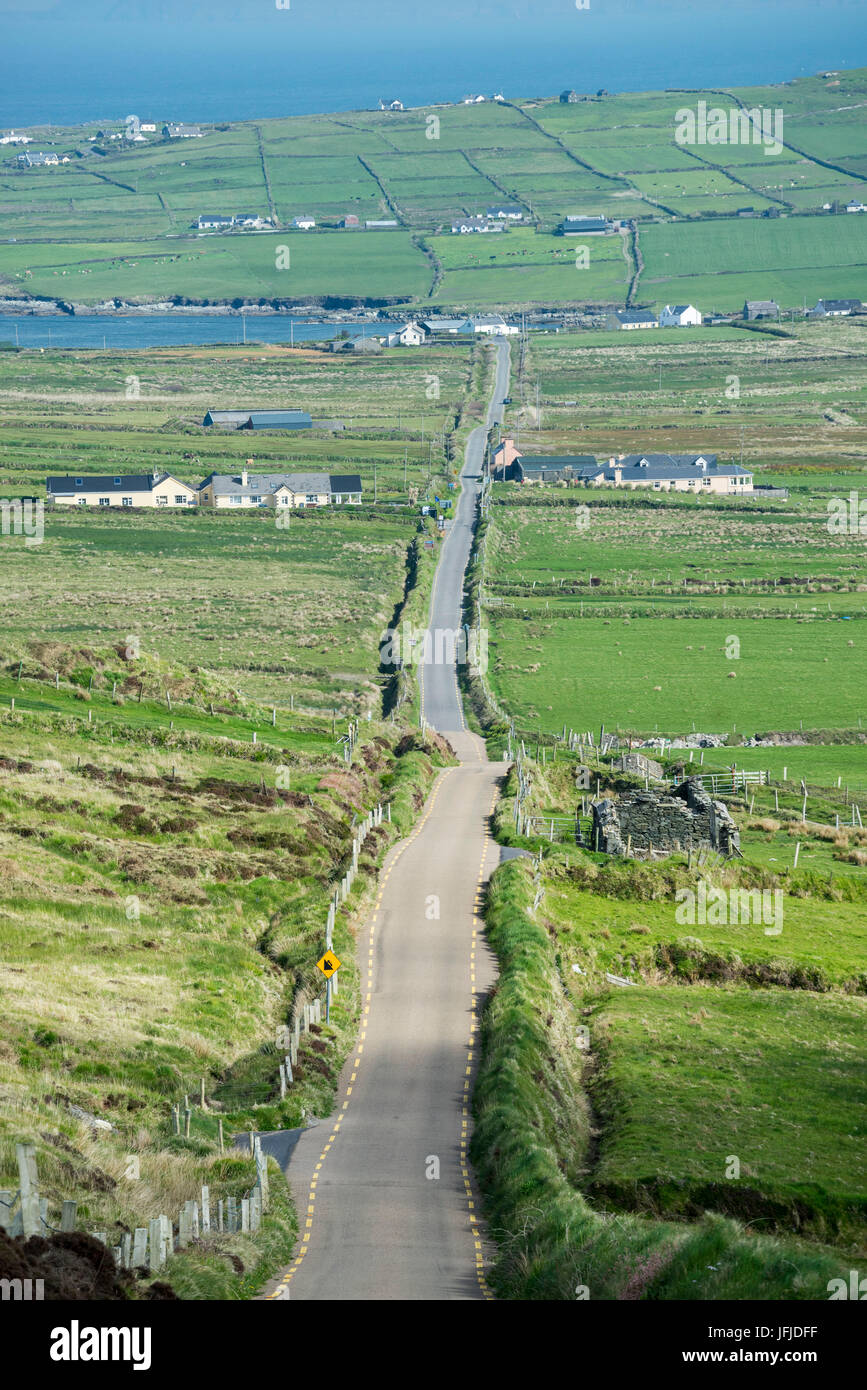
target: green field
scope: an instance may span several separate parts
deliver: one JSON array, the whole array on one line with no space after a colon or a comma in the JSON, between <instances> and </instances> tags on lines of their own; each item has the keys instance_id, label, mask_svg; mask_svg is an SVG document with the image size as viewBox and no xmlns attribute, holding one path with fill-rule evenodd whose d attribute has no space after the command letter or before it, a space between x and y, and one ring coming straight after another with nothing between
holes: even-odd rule
<instances>
[{"instance_id":1,"label":"green field","mask_svg":"<svg viewBox=\"0 0 867 1390\"><path fill-rule=\"evenodd\" d=\"M693 303L705 313L739 311L746 299L772 299L784 306L812 306L816 298L865 298L867 284L867 215L842 215L835 217L791 217L771 220L727 220L687 226L683 224L655 225L641 230L640 241L646 265L637 292L640 303Z\"/></svg>"},{"instance_id":2,"label":"green field","mask_svg":"<svg viewBox=\"0 0 867 1390\"><path fill-rule=\"evenodd\" d=\"M630 277L618 243L574 280L549 237L569 212L637 219L646 267L634 291L639 302L694 299L702 309L735 308L745 299L778 295L789 308L819 297L863 295L865 218L820 215L826 203L837 207L863 194L867 173L867 146L859 116L867 85L864 69L831 79L803 78L763 90L726 93L630 93L588 97L572 105L542 100L434 107L393 113L363 111L206 127L203 140L171 142L158 136L133 147L99 137L96 126L31 131L39 146L70 158L58 167L25 170L12 149L0 162L0 214L12 240L0 250L0 293L37 294L80 302L182 296L197 299L399 298L455 304L623 303ZM785 113L785 148L770 158L755 144L681 146L675 138L677 110L702 100L714 105L758 104ZM531 248L509 234L497 249L475 236L467 265L447 234L452 221L505 199L522 205L528 225L544 234ZM225 214L254 213L270 219L276 233L190 235L191 223L216 200ZM394 219L397 231L337 230L349 212L365 220ZM286 230L301 212L317 218L317 232L297 235ZM291 270L275 270L275 246L291 247ZM412 237L432 233L430 262ZM506 265L517 244L522 263ZM762 219L769 210L786 218Z\"/></svg>"},{"instance_id":3,"label":"green field","mask_svg":"<svg viewBox=\"0 0 867 1390\"><path fill-rule=\"evenodd\" d=\"M42 495L46 476L70 472L100 474L164 470L197 485L211 472L236 473L251 455L264 470L360 473L366 500L406 501L409 487L425 494L430 479L450 478L456 420L474 421L482 408L478 379L483 350L465 342L448 342L422 349L388 349L376 356L263 346L156 349L134 352L21 351L0 354L0 426L4 443L0 481L6 495ZM341 422L340 431L235 433L201 428L208 408L231 408L239 403L253 408L299 407L308 410L316 420Z\"/></svg>"},{"instance_id":4,"label":"green field","mask_svg":"<svg viewBox=\"0 0 867 1390\"><path fill-rule=\"evenodd\" d=\"M785 339L721 326L694 330L643 330L637 333L534 333L523 376L514 385L515 406L507 411L505 432L521 429L520 442L529 453L591 453L605 460L621 452L712 452L723 462L743 462L756 471L756 483L780 483L806 502L863 487L863 470L867 461L867 327L864 319L785 325ZM542 428L538 430L526 407L534 406L538 381Z\"/></svg>"},{"instance_id":5,"label":"green field","mask_svg":"<svg viewBox=\"0 0 867 1390\"><path fill-rule=\"evenodd\" d=\"M215 1201L246 1193L254 1179L252 1162L221 1150L237 1130L293 1128L328 1112L359 1014L353 928L383 854L409 828L448 750L415 737L380 665L380 636L412 604L426 604L437 554L421 547L419 508L405 489L443 488L444 451L458 451L489 385L485 349L451 344L430 353L354 359L310 350L196 349L147 353L10 353L2 359L5 492L42 495L46 473L170 469L197 481L213 468L233 472L253 449L265 467L363 472L369 505L294 514L287 530L266 513L47 510L41 543L29 547L11 527L0 538L0 582L5 619L0 652L0 872L4 947L0 978L5 1023L0 1044L0 1186L15 1188L15 1142L33 1141L50 1223L59 1225L60 1202L72 1198L87 1229L107 1230L110 1242L162 1212L172 1215L207 1182ZM194 1249L171 1260L164 1273L182 1298L251 1297L291 1253L298 1224L287 1188L275 1173L275 1198L262 1236L218 1237L212 1250ZM333 943L345 965L328 1026L304 1033L292 1084L281 1100L278 1043L293 1006L318 995L328 904L352 857L352 837L368 809L387 798L392 816L364 842L357 882L337 917ZM346 431L240 438L202 430L203 409L226 401L275 404L302 399L316 416L346 415ZM189 1137L173 1134L169 1109L204 1086L208 1107L194 1100ZM427 444L439 425L438 461L420 460L423 413ZM97 1139L70 1105L113 1125ZM438 400L427 397L432 372L442 386ZM350 720L359 740L347 759ZM126 1179L131 1154L140 1176ZM141 391L126 399L131 376Z\"/></svg>"}]
</instances>

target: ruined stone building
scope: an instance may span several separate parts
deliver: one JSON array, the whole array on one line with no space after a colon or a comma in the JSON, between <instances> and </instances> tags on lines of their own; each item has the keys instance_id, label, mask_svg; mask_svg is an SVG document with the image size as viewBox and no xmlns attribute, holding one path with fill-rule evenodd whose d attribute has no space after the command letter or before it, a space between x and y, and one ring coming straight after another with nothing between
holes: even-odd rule
<instances>
[{"instance_id":1,"label":"ruined stone building","mask_svg":"<svg viewBox=\"0 0 867 1390\"><path fill-rule=\"evenodd\" d=\"M606 798L593 804L592 849L621 857L649 857L651 853L663 856L678 851L709 849L716 851L728 858L739 853L739 832L725 805L713 799L697 781L688 779L670 793L660 790L634 791L626 793L617 802Z\"/></svg>"}]
</instances>

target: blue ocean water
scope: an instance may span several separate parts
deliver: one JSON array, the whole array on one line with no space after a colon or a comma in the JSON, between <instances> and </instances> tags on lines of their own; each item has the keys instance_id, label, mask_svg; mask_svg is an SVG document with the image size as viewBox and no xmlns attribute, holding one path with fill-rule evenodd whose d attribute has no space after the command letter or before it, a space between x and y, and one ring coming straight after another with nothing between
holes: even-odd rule
<instances>
[{"instance_id":1,"label":"blue ocean water","mask_svg":"<svg viewBox=\"0 0 867 1390\"><path fill-rule=\"evenodd\" d=\"M0 340L28 349L81 349L132 350L153 347L196 345L273 343L300 344L306 341L324 341L337 336L345 327L362 336L376 332L373 324L320 323L285 315L247 316L246 326L238 315L188 315L177 313L140 315L36 316L0 315Z\"/></svg>"},{"instance_id":2,"label":"blue ocean water","mask_svg":"<svg viewBox=\"0 0 867 1390\"><path fill-rule=\"evenodd\" d=\"M0 0L0 125L17 127L46 122L65 124L123 117L132 111L144 117L215 121L369 108L398 96L407 105L459 100L466 94L503 92L509 99L552 94L567 86L583 91L741 85L780 81L826 69L867 65L867 3L863 0L585 0L349 0L153 0L139 9L127 0Z\"/></svg>"}]
</instances>

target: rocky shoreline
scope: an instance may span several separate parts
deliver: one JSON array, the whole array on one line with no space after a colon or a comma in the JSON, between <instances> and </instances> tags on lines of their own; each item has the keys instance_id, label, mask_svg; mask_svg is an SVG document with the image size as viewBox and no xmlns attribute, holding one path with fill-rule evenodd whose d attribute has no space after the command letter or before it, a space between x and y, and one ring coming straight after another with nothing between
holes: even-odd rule
<instances>
[{"instance_id":1,"label":"rocky shoreline","mask_svg":"<svg viewBox=\"0 0 867 1390\"><path fill-rule=\"evenodd\" d=\"M0 298L0 315L23 317L49 317L82 318L87 317L176 315L180 317L300 317L315 316L317 321L327 323L362 323L375 321L383 310L397 305L329 308L315 302L284 305L261 303L238 305L234 303L212 304L180 303L173 300L155 301L144 303L113 299L95 304L80 304L63 300L27 298Z\"/></svg>"}]
</instances>

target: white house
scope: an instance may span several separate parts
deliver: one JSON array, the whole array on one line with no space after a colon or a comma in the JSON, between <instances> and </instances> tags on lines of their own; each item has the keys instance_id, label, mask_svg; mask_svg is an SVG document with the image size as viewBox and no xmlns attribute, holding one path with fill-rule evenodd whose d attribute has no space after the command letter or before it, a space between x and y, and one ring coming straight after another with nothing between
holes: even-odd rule
<instances>
[{"instance_id":1,"label":"white house","mask_svg":"<svg viewBox=\"0 0 867 1390\"><path fill-rule=\"evenodd\" d=\"M807 316L819 318L830 317L848 316L855 312L859 312L864 307L859 299L846 299L844 300L819 300L814 308L807 311Z\"/></svg>"},{"instance_id":2,"label":"white house","mask_svg":"<svg viewBox=\"0 0 867 1390\"><path fill-rule=\"evenodd\" d=\"M524 216L524 209L517 204L498 203L488 208L486 214L487 219L507 221L522 221Z\"/></svg>"},{"instance_id":3,"label":"white house","mask_svg":"<svg viewBox=\"0 0 867 1390\"><path fill-rule=\"evenodd\" d=\"M867 212L867 205L863 204L860 200L853 199L847 204L846 211L848 213L862 213Z\"/></svg>"},{"instance_id":4,"label":"white house","mask_svg":"<svg viewBox=\"0 0 867 1390\"><path fill-rule=\"evenodd\" d=\"M292 224L293 227L300 230L310 230L316 227L316 219L309 215L302 215L294 218Z\"/></svg>"},{"instance_id":5,"label":"white house","mask_svg":"<svg viewBox=\"0 0 867 1390\"><path fill-rule=\"evenodd\" d=\"M452 224L451 230L453 234L493 233L502 231L502 223L475 216L461 219Z\"/></svg>"},{"instance_id":6,"label":"white house","mask_svg":"<svg viewBox=\"0 0 867 1390\"><path fill-rule=\"evenodd\" d=\"M426 336L425 329L415 322L411 322L401 327L397 327L389 333L385 341L386 346L394 347L399 345L417 347L424 343Z\"/></svg>"},{"instance_id":7,"label":"white house","mask_svg":"<svg viewBox=\"0 0 867 1390\"><path fill-rule=\"evenodd\" d=\"M209 229L220 230L232 228L234 224L234 219L232 215L214 214L200 214L195 225L199 231Z\"/></svg>"},{"instance_id":8,"label":"white house","mask_svg":"<svg viewBox=\"0 0 867 1390\"><path fill-rule=\"evenodd\" d=\"M25 145L31 143L31 137L24 135L16 134L13 129L8 135L0 137L0 145L21 144Z\"/></svg>"},{"instance_id":9,"label":"white house","mask_svg":"<svg viewBox=\"0 0 867 1390\"><path fill-rule=\"evenodd\" d=\"M660 315L659 322L659 327L682 326L698 326L702 324L702 315L693 305L678 305L674 306L666 305Z\"/></svg>"}]
</instances>

